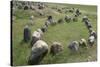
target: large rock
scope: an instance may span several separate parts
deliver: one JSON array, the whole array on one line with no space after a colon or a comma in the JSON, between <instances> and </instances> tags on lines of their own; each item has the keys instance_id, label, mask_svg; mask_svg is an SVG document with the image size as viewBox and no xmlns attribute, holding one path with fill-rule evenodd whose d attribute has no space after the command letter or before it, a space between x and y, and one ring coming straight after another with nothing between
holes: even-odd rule
<instances>
[{"instance_id":1,"label":"large rock","mask_svg":"<svg viewBox=\"0 0 100 67\"><path fill-rule=\"evenodd\" d=\"M83 37L79 42L79 46L86 47L87 47L87 42Z\"/></svg>"},{"instance_id":2,"label":"large rock","mask_svg":"<svg viewBox=\"0 0 100 67\"><path fill-rule=\"evenodd\" d=\"M34 16L32 14L29 19L29 25L34 25Z\"/></svg>"},{"instance_id":3,"label":"large rock","mask_svg":"<svg viewBox=\"0 0 100 67\"><path fill-rule=\"evenodd\" d=\"M43 32L40 28L36 30L38 31L36 32L39 32L41 36L43 36Z\"/></svg>"},{"instance_id":4,"label":"large rock","mask_svg":"<svg viewBox=\"0 0 100 67\"><path fill-rule=\"evenodd\" d=\"M95 37L92 35L93 36L89 36L88 41L89 45L92 46L93 46L95 41Z\"/></svg>"},{"instance_id":5,"label":"large rock","mask_svg":"<svg viewBox=\"0 0 100 67\"><path fill-rule=\"evenodd\" d=\"M41 30L43 33L47 31L47 26L45 24L41 29Z\"/></svg>"},{"instance_id":6,"label":"large rock","mask_svg":"<svg viewBox=\"0 0 100 67\"><path fill-rule=\"evenodd\" d=\"M50 21L47 20L45 23L45 24L47 28L50 24Z\"/></svg>"},{"instance_id":7,"label":"large rock","mask_svg":"<svg viewBox=\"0 0 100 67\"><path fill-rule=\"evenodd\" d=\"M93 29L90 33L90 36L94 36L96 40L97 36L97 34Z\"/></svg>"},{"instance_id":8,"label":"large rock","mask_svg":"<svg viewBox=\"0 0 100 67\"><path fill-rule=\"evenodd\" d=\"M41 61L45 56L48 52L48 47L47 43L41 40L38 40L33 46L31 51L31 55L29 57L28 64L31 65L35 65L40 63Z\"/></svg>"},{"instance_id":9,"label":"large rock","mask_svg":"<svg viewBox=\"0 0 100 67\"><path fill-rule=\"evenodd\" d=\"M73 52L77 52L79 49L79 43L76 41L72 41L74 42L71 42L68 46L69 49Z\"/></svg>"},{"instance_id":10,"label":"large rock","mask_svg":"<svg viewBox=\"0 0 100 67\"><path fill-rule=\"evenodd\" d=\"M65 16L65 21L69 23L71 21L71 17L67 16Z\"/></svg>"},{"instance_id":11,"label":"large rock","mask_svg":"<svg viewBox=\"0 0 100 67\"><path fill-rule=\"evenodd\" d=\"M41 35L38 31L34 31L32 35L31 46L33 46L37 41L41 39Z\"/></svg>"},{"instance_id":12,"label":"large rock","mask_svg":"<svg viewBox=\"0 0 100 67\"><path fill-rule=\"evenodd\" d=\"M87 21L84 22L86 26L88 29L88 31L91 27L92 28L91 22L87 20Z\"/></svg>"},{"instance_id":13,"label":"large rock","mask_svg":"<svg viewBox=\"0 0 100 67\"><path fill-rule=\"evenodd\" d=\"M61 44L62 43L57 42L53 42L53 43L50 48L50 53L53 55L55 55L59 53L63 50L63 48Z\"/></svg>"},{"instance_id":14,"label":"large rock","mask_svg":"<svg viewBox=\"0 0 100 67\"><path fill-rule=\"evenodd\" d=\"M83 22L88 21L89 21L88 17L87 16L83 16L82 20Z\"/></svg>"},{"instance_id":15,"label":"large rock","mask_svg":"<svg viewBox=\"0 0 100 67\"><path fill-rule=\"evenodd\" d=\"M81 13L79 9L76 9L76 14L79 16Z\"/></svg>"}]
</instances>

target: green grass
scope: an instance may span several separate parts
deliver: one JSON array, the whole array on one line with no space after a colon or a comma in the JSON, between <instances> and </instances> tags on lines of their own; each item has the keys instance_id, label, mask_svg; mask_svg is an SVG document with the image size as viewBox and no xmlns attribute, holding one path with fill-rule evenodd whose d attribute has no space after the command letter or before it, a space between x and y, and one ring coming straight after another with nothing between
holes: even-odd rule
<instances>
[{"instance_id":1,"label":"green grass","mask_svg":"<svg viewBox=\"0 0 100 67\"><path fill-rule=\"evenodd\" d=\"M56 41L61 42L61 43L63 46L64 50L60 53L57 55L52 57L49 53L48 51L48 53L45 57L41 62L41 64L47 64L64 63L81 62L86 62L89 56L93 57L89 60L92 61L96 61L97 59L97 50L96 52L97 48L96 44L95 42L95 46L86 50L85 48L81 48L79 53L73 54L71 54L71 53L67 47L70 42L74 40L75 40L79 41L82 37L83 38L87 39L89 34L88 35L88 31L85 25L81 20L84 15L88 15L89 18L92 23L93 27L93 28L96 32L97 22L97 7L95 6L80 5L66 4L62 5L64 4L57 4L58 7L60 8L65 6L69 7L73 7L78 8L81 10L82 14L79 18L79 21L78 22L74 22L68 23L65 22L61 24L58 24L54 26L49 26L48 31L45 33L44 34L42 39L46 42L47 42L48 46L51 47L49 46L53 43L52 42ZM30 54L31 49L30 46L30 42L28 43L21 43L23 39L23 32L24 26L29 22L29 18L31 14L32 15L36 16L34 20L35 21L35 25L34 25L30 27L31 29L31 33L38 29L42 27L46 19L46 16L42 17L39 17L37 13L35 11L29 10L23 11L25 10L17 10L15 13L16 17L16 21L15 19L13 23L12 21L13 26L12 24L13 29L12 34L13 38L12 42L13 50L13 65L27 65L27 61ZM63 13L59 13L54 10L51 9L51 8L47 8L43 10L43 12L44 10L46 15L52 15L56 21L57 20L60 18L62 18L66 15L71 15L70 13L68 14ZM56 4L52 4L48 3L49 7L52 7L56 5Z\"/></svg>"}]
</instances>

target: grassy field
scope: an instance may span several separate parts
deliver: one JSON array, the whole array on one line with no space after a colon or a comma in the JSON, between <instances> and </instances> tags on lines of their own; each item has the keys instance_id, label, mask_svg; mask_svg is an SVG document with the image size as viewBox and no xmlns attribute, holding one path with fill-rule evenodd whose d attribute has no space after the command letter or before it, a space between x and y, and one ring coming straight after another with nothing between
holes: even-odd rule
<instances>
[{"instance_id":1,"label":"grassy field","mask_svg":"<svg viewBox=\"0 0 100 67\"><path fill-rule=\"evenodd\" d=\"M81 5L65 4L52 4L48 3L49 7L44 9L44 10L47 15L52 15L56 21L57 20L60 18L62 18L66 15L71 15L71 13L60 13L52 9L51 8L51 7L58 6L58 8L61 8L65 6L70 7L79 8L82 13L78 19L79 19L78 22L76 22L66 23L64 20L64 23L58 24L54 26L49 26L48 31L45 33L44 34L42 39L50 46L54 41L61 42L62 46L63 44L64 50L62 52L57 55L52 57L49 53L48 51L48 53L45 57L41 62L40 64L49 64L64 63L81 62L85 62L89 60L90 61L96 61L97 59L97 44L95 41L95 45L91 48L86 49L84 48L80 48L80 52L75 54L71 54L68 48L67 47L71 41L75 40L79 41L82 38L88 39L89 34L87 29L85 25L82 21L82 17L85 15L87 15L92 23L93 28L97 33L97 7L95 6ZM46 16L42 17L38 16L39 15L32 10L24 10L20 9L22 10L18 10L14 13L16 14L16 18L12 24L12 49L13 57L12 55L13 59L13 65L27 65L27 61L30 54L31 49L30 45L30 41L29 43L21 43L23 39L23 30L25 26L29 21L29 17L32 15L36 16L35 17L34 21L35 23L36 24L30 27L31 29L31 33L32 33L39 28L41 28L46 20L47 18ZM90 57L91 55L91 59Z\"/></svg>"}]
</instances>

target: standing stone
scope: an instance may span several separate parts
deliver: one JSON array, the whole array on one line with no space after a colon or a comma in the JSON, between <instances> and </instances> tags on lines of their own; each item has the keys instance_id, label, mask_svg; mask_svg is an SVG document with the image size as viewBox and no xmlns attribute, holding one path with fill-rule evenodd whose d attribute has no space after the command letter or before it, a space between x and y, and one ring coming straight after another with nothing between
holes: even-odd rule
<instances>
[{"instance_id":1,"label":"standing stone","mask_svg":"<svg viewBox=\"0 0 100 67\"><path fill-rule=\"evenodd\" d=\"M28 26L25 26L24 31L24 41L27 42L31 39L31 32Z\"/></svg>"}]
</instances>

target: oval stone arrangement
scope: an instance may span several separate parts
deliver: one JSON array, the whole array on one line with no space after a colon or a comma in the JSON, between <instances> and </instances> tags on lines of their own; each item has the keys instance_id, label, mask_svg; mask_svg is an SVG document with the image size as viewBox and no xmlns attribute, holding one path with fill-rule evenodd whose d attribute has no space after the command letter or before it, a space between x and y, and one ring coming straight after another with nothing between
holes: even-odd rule
<instances>
[{"instance_id":1,"label":"oval stone arrangement","mask_svg":"<svg viewBox=\"0 0 100 67\"><path fill-rule=\"evenodd\" d=\"M49 48L48 49L48 44L45 42L41 40L41 38L43 35L47 30L49 25L53 25L51 24L54 23L50 17L50 22L48 18L47 22L48 20L47 24L46 24L41 28L37 29L37 31L34 31L32 35L32 38L31 43L32 49L31 53L29 57L28 64L32 65L37 64L39 64L41 61L45 56L48 52L49 49L50 49L50 54L53 56L59 54L62 50L63 52L63 47L60 42L53 42L53 43L50 48ZM96 33L92 28L92 26L89 22L88 18L84 18L83 16L83 24L84 22L86 26L89 31L90 34L87 42L86 39L82 38L79 42L77 41L72 41L68 46L68 47L71 51L72 52L78 52L80 47L83 47L84 49L84 47L88 49L88 43L89 45L89 46L93 46L93 45L95 41L97 36ZM57 21L59 22L57 23L61 23L64 21L61 19Z\"/></svg>"},{"instance_id":2,"label":"oval stone arrangement","mask_svg":"<svg viewBox=\"0 0 100 67\"><path fill-rule=\"evenodd\" d=\"M59 42L53 42L51 46L50 47L49 49L47 42L46 44L46 42L42 40L43 34L47 32L49 26L52 25L50 26L55 26L57 24L63 23L64 21L68 23L73 22L77 22L80 15L82 14L79 9L76 9L76 12L74 7L73 9L69 10L69 12L74 13L75 13L73 17L71 17L67 15L63 18L58 19L60 20L55 21L53 18L53 16L49 15L51 16L48 16L46 21L42 27L37 29L37 30L33 32L32 37L29 37L32 35L30 34L31 32L28 26L28 24L24 29L24 41L27 42L31 39L31 43L30 43L32 48L31 53L28 60L28 64L31 65L35 65L40 63L41 61L45 56L48 52L48 50L50 50L50 54L53 56L58 54L64 50L63 45ZM87 40L88 40L87 42L86 39L82 38L80 39L82 40L77 41L73 41L68 45L68 49L72 52L78 52L80 47L84 48L84 47L88 49L88 46L92 47L93 46L95 41L97 37L96 33L93 29L93 27L88 17L86 16L85 15L82 19L82 21L86 26L89 32L89 36ZM39 6L39 9L43 9L44 7L41 3ZM30 17L31 21L31 25L33 24L32 22L33 16ZM25 8L24 6L24 10L27 10L28 9L27 5ZM63 11L59 9L58 12L63 13L60 11Z\"/></svg>"}]
</instances>

